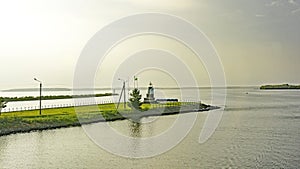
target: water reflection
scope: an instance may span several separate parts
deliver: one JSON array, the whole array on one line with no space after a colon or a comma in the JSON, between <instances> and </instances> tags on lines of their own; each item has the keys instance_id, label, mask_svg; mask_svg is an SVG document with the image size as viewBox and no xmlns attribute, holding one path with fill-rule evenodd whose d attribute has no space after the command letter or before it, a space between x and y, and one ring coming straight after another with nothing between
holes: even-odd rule
<instances>
[{"instance_id":1,"label":"water reflection","mask_svg":"<svg viewBox=\"0 0 300 169\"><path fill-rule=\"evenodd\" d=\"M142 137L141 130L142 132L141 124L141 120L138 121L138 122L130 120L128 120L129 123L128 124L130 131L130 135L131 137L135 137L139 138Z\"/></svg>"}]
</instances>

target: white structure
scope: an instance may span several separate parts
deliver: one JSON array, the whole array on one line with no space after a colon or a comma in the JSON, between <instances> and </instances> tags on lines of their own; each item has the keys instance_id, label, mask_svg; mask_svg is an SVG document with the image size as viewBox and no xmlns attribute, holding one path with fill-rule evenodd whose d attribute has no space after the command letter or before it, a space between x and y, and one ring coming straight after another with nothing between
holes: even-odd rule
<instances>
[{"instance_id":1,"label":"white structure","mask_svg":"<svg viewBox=\"0 0 300 169\"><path fill-rule=\"evenodd\" d=\"M151 82L150 83L148 89L148 91L146 95L146 98L144 98L144 103L154 103L155 101L154 92L154 88Z\"/></svg>"}]
</instances>

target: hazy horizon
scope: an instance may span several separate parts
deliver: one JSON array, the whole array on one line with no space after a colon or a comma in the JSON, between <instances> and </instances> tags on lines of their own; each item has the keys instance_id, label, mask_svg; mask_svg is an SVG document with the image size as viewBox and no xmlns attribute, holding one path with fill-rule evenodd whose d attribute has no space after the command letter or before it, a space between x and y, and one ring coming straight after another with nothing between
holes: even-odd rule
<instances>
[{"instance_id":1,"label":"hazy horizon","mask_svg":"<svg viewBox=\"0 0 300 169\"><path fill-rule=\"evenodd\" d=\"M206 34L217 50L223 65L227 86L259 86L265 84L300 84L299 74L300 50L300 2L296 0L266 0L242 1L238 0L218 1L192 0L164 0L160 1L140 0L103 0L99 1L67 0L40 1L32 0L14 0L10 1L0 1L0 13L1 25L0 29L1 61L0 69L1 73L0 90L18 88L35 88L38 84L32 79L35 77L43 81L44 87L66 87L71 88L73 84L73 78L78 57L87 42L100 29L118 19L135 14L149 12L156 12L174 15L184 19L196 26ZM105 59L105 65L99 71L95 80L96 87L107 87L111 83L106 76L111 76L111 69L115 70L124 59L120 54L128 53L148 46L166 48L188 58L191 54L182 45L167 38L152 36L142 36L129 39L113 49L108 56L112 56L113 60ZM138 72L140 86L147 86L150 80L157 86L173 86L177 82L166 74L155 72ZM200 60L197 68L191 62L191 69L197 70L197 81L200 87L210 86L209 75ZM139 43L145 41L149 43Z\"/></svg>"},{"instance_id":2,"label":"hazy horizon","mask_svg":"<svg viewBox=\"0 0 300 169\"><path fill-rule=\"evenodd\" d=\"M45 90L49 91L56 90L63 91L70 90L70 91L74 89L77 90L102 90L113 89L109 87L93 88L72 88L64 87L66 88L60 87L47 87L43 88L44 92ZM185 89L190 89L197 88L202 89L219 88L248 88L259 87L261 86L257 86L253 85L254 86L228 86L224 87L218 86L220 87L203 86L199 87L195 86L189 86L179 87ZM15 88L1 89L0 91L4 92L19 91L39 91L39 88L29 88L23 87L25 88ZM159 86L155 86L154 85L155 89L178 89L180 88L175 86L163 87ZM147 86L140 86L139 89L146 89L149 87ZM112 88L115 89L122 89L122 87L115 87L117 88ZM128 87L131 89L134 87L132 86ZM127 85L126 88L128 88Z\"/></svg>"}]
</instances>

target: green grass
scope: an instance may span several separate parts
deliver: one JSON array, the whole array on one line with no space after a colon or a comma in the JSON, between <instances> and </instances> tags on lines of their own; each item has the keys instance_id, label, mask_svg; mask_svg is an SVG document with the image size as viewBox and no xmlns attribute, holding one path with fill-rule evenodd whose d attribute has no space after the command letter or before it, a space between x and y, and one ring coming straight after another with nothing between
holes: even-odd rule
<instances>
[{"instance_id":1,"label":"green grass","mask_svg":"<svg viewBox=\"0 0 300 169\"><path fill-rule=\"evenodd\" d=\"M91 123L101 121L108 121L121 120L125 118L116 110L116 105L112 103L106 104L86 106L70 107L60 108L42 109L42 115L39 115L39 110L32 110L3 113L0 116L0 136L14 133L23 132L28 132L34 130L40 130L56 128L62 127L77 126L81 125L83 123ZM140 109L143 111L151 109L158 109L162 108L166 114L171 113L177 113L182 105L187 105L190 103L179 103L165 104L143 104ZM123 108L124 104L120 104L119 109L123 113L135 113L127 106L126 110ZM201 107L208 106L203 104L202 103Z\"/></svg>"},{"instance_id":2,"label":"green grass","mask_svg":"<svg viewBox=\"0 0 300 169\"><path fill-rule=\"evenodd\" d=\"M69 107L64 108L42 109L42 115L39 115L39 110L20 111L7 113L2 113L0 117L0 135L2 135L19 132L24 132L34 130L54 128L60 127L75 126L81 125L80 124L78 119L80 119L82 123L89 123L94 121L102 115L105 119L110 120L116 120L122 117L115 109L114 104L105 104L96 106L91 106Z\"/></svg>"}]
</instances>

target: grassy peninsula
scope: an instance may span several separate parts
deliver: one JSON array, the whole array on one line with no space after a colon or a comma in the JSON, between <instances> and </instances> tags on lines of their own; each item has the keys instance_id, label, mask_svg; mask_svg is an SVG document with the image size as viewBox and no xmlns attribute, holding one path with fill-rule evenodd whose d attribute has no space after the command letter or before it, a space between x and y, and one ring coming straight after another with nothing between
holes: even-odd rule
<instances>
[{"instance_id":1,"label":"grassy peninsula","mask_svg":"<svg viewBox=\"0 0 300 169\"><path fill-rule=\"evenodd\" d=\"M42 115L39 115L39 110L32 110L4 113L0 117L0 136L5 135L23 132L28 132L38 130L42 130L66 127L79 126L82 124L96 123L94 122L121 120L128 118L140 118L146 116L151 116L172 114L176 114L180 112L202 111L206 111L219 108L203 104L195 103L189 103L177 102L179 103L153 105L147 104L143 104L141 107L141 111L137 112L133 111L129 108L121 110L122 114L117 111L114 104L103 104L91 106L86 106L70 107L60 108L42 109ZM120 105L121 108L124 105Z\"/></svg>"},{"instance_id":2,"label":"grassy peninsula","mask_svg":"<svg viewBox=\"0 0 300 169\"><path fill-rule=\"evenodd\" d=\"M259 88L262 90L269 90L284 89L300 89L300 85L294 85L284 84L281 84L277 85L264 85Z\"/></svg>"}]
</instances>

